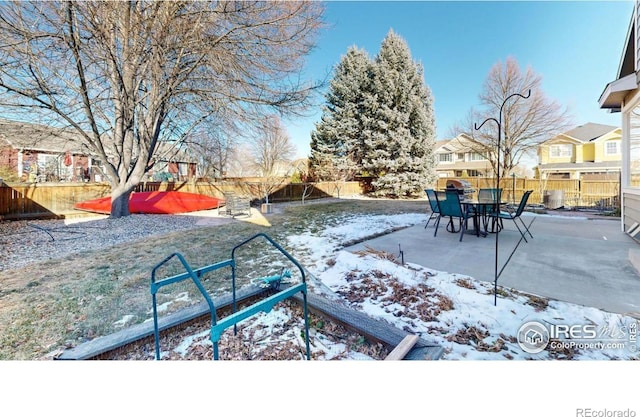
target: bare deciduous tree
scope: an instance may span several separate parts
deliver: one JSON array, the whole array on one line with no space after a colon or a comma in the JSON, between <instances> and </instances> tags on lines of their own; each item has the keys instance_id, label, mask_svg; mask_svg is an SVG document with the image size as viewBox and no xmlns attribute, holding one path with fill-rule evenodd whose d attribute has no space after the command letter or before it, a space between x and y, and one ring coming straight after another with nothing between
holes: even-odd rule
<instances>
[{"instance_id":1,"label":"bare deciduous tree","mask_svg":"<svg viewBox=\"0 0 640 417\"><path fill-rule=\"evenodd\" d=\"M293 162L293 166L292 183L298 183L302 185L301 201L304 205L307 197L311 196L315 187L315 183L310 181L311 177L310 173L309 160L305 158L303 159L299 159Z\"/></svg>"},{"instance_id":2,"label":"bare deciduous tree","mask_svg":"<svg viewBox=\"0 0 640 417\"><path fill-rule=\"evenodd\" d=\"M542 89L542 77L530 68L522 72L516 60L510 57L505 63L499 62L492 67L485 81L479 100L483 106L482 110L472 109L461 126L455 127L451 133L464 133L474 139L478 144L474 151L488 157L495 175L499 155L501 176L510 174L521 161L523 157L535 155L538 144L566 130L571 124L571 118L567 109L547 96ZM497 149L498 127L496 123L485 123L481 130L475 130L474 125L479 125L488 118L498 119L502 103L502 130L499 154ZM515 97L504 102L511 94L518 93L526 96L530 89L532 95L528 98Z\"/></svg>"},{"instance_id":3,"label":"bare deciduous tree","mask_svg":"<svg viewBox=\"0 0 640 417\"><path fill-rule=\"evenodd\" d=\"M195 151L198 160L199 176L209 179L226 176L234 150L238 144L237 136L231 130L206 124L206 128L198 129L188 140L188 146Z\"/></svg>"},{"instance_id":4,"label":"bare deciduous tree","mask_svg":"<svg viewBox=\"0 0 640 417\"><path fill-rule=\"evenodd\" d=\"M340 197L340 192L345 183L353 179L359 170L358 166L355 161L348 157L338 159L326 158L320 160L316 159L316 164L314 172L320 177L327 181L333 182L334 187L339 199Z\"/></svg>"},{"instance_id":5,"label":"bare deciduous tree","mask_svg":"<svg viewBox=\"0 0 640 417\"><path fill-rule=\"evenodd\" d=\"M323 7L320 2L168 1L58 1L36 2L17 1L0 3L0 108L26 121L46 122L53 126L74 129L90 153L101 161L112 188L112 218L129 214L128 197L150 167L155 149L160 141L170 141L177 146L202 120L219 117L231 118L241 123L251 123L270 110L283 113L303 111L316 86L300 82L299 75L304 57L314 45L316 33L321 26Z\"/></svg>"},{"instance_id":6,"label":"bare deciduous tree","mask_svg":"<svg viewBox=\"0 0 640 417\"><path fill-rule=\"evenodd\" d=\"M255 168L264 179L262 183L262 192L265 197L265 202L269 204L269 196L292 172L291 160L295 153L295 148L288 133L277 116L272 116L264 120L255 140L251 145L251 151Z\"/></svg>"}]
</instances>

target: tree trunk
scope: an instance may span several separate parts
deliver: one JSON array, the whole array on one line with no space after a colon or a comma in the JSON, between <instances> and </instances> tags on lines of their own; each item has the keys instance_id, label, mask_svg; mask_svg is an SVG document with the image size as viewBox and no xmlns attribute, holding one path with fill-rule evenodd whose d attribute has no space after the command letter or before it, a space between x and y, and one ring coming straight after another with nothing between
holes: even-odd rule
<instances>
[{"instance_id":1,"label":"tree trunk","mask_svg":"<svg viewBox=\"0 0 640 417\"><path fill-rule=\"evenodd\" d=\"M129 202L130 196L134 189L124 189L120 187L112 188L111 205L111 211L110 218L118 218L128 216L130 215Z\"/></svg>"}]
</instances>

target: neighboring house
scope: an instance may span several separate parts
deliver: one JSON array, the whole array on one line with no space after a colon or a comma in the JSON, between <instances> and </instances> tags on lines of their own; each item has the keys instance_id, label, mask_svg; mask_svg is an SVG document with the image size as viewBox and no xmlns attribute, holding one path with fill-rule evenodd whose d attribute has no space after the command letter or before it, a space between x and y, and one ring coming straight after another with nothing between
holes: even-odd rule
<instances>
[{"instance_id":1,"label":"neighboring house","mask_svg":"<svg viewBox=\"0 0 640 417\"><path fill-rule=\"evenodd\" d=\"M155 152L156 156L153 161L153 167L148 171L146 180L157 181L186 181L197 177L197 158L191 155L187 149L178 148L174 144L165 142L159 143Z\"/></svg>"},{"instance_id":2,"label":"neighboring house","mask_svg":"<svg viewBox=\"0 0 640 417\"><path fill-rule=\"evenodd\" d=\"M82 182L93 181L100 182L106 180L99 159L93 156L72 130L53 128L36 124L11 121L0 119L0 166L5 172L10 171L22 182ZM188 155L186 151L177 149L173 145L161 143L156 151L155 164L148 174L146 180L187 180L196 176L197 164L195 158Z\"/></svg>"},{"instance_id":3,"label":"neighboring house","mask_svg":"<svg viewBox=\"0 0 640 417\"><path fill-rule=\"evenodd\" d=\"M439 177L493 177L493 170L491 164L487 157L485 152L482 153L483 145L475 141L465 134L461 134L452 139L440 141L436 142L436 147L434 153L436 157L436 172Z\"/></svg>"},{"instance_id":4,"label":"neighboring house","mask_svg":"<svg viewBox=\"0 0 640 417\"><path fill-rule=\"evenodd\" d=\"M538 145L538 171L541 179L619 179L622 163L621 142L623 130L619 127L594 123L587 123L558 135Z\"/></svg>"},{"instance_id":5,"label":"neighboring house","mask_svg":"<svg viewBox=\"0 0 640 417\"><path fill-rule=\"evenodd\" d=\"M622 228L634 237L638 238L640 219L640 70L640 43L638 38L640 31L639 1L636 0L625 40L625 44L619 64L616 80L607 84L599 99L599 104L602 109L607 109L612 112L622 112L622 174L621 179L622 199L621 204L622 216Z\"/></svg>"},{"instance_id":6,"label":"neighboring house","mask_svg":"<svg viewBox=\"0 0 640 417\"><path fill-rule=\"evenodd\" d=\"M47 127L41 125L9 121L0 119L0 164L5 170L14 173L20 182L48 182L71 181L82 182L92 179L94 160L88 156L87 150L69 131Z\"/></svg>"}]
</instances>

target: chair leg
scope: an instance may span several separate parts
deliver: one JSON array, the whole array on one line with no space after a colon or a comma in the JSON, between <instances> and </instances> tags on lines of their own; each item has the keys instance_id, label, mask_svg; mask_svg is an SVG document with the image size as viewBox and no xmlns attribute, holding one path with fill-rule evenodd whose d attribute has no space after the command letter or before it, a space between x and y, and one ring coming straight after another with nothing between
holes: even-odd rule
<instances>
[{"instance_id":1,"label":"chair leg","mask_svg":"<svg viewBox=\"0 0 640 417\"><path fill-rule=\"evenodd\" d=\"M520 233L522 237L525 241L527 244L528 242L528 241L525 234L522 230L518 224L516 220L516 218L512 218L513 222Z\"/></svg>"},{"instance_id":2,"label":"chair leg","mask_svg":"<svg viewBox=\"0 0 640 417\"><path fill-rule=\"evenodd\" d=\"M467 225L468 217L465 216L464 218L461 218L460 234L460 238L459 241L461 242L467 229Z\"/></svg>"},{"instance_id":3,"label":"chair leg","mask_svg":"<svg viewBox=\"0 0 640 417\"><path fill-rule=\"evenodd\" d=\"M431 220L434 219L439 216L440 215L438 215L434 213L432 213L428 219L427 224L426 222L425 229L426 229Z\"/></svg>"},{"instance_id":4,"label":"chair leg","mask_svg":"<svg viewBox=\"0 0 640 417\"><path fill-rule=\"evenodd\" d=\"M523 218L518 217L518 218L528 234L532 239L533 237L529 229L526 224L522 219Z\"/></svg>"},{"instance_id":5,"label":"chair leg","mask_svg":"<svg viewBox=\"0 0 640 417\"><path fill-rule=\"evenodd\" d=\"M452 216L450 216L446 228L449 232L453 233L457 233L458 232L455 228L455 224L454 220ZM461 224L460 223L459 225L459 229L460 231ZM459 222L461 223L461 221Z\"/></svg>"},{"instance_id":6,"label":"chair leg","mask_svg":"<svg viewBox=\"0 0 640 417\"><path fill-rule=\"evenodd\" d=\"M441 218L441 216L438 216L436 220L435 226L434 237L436 237L439 225Z\"/></svg>"}]
</instances>

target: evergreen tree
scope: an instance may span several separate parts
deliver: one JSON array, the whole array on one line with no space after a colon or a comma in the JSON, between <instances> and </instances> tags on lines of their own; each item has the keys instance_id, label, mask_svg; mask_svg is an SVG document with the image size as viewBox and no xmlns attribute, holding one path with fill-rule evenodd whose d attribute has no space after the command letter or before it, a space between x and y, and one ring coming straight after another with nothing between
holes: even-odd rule
<instances>
[{"instance_id":1,"label":"evergreen tree","mask_svg":"<svg viewBox=\"0 0 640 417\"><path fill-rule=\"evenodd\" d=\"M351 180L355 174L361 170L363 142L362 137L362 130L363 94L368 88L370 82L371 62L365 51L354 46L349 48L347 52L336 67L326 97L326 102L320 122L316 123L316 130L311 133L311 154L309 160L309 167L313 178L320 180Z\"/></svg>"},{"instance_id":2,"label":"evergreen tree","mask_svg":"<svg viewBox=\"0 0 640 417\"><path fill-rule=\"evenodd\" d=\"M407 43L398 35L391 30L383 41L379 53L376 57L372 69L372 87L365 92L363 115L363 169L376 179L372 183L375 195L396 197L420 194L425 186L435 180L435 162L433 153L436 134L433 102L429 88L424 83L422 66L412 60Z\"/></svg>"}]
</instances>

